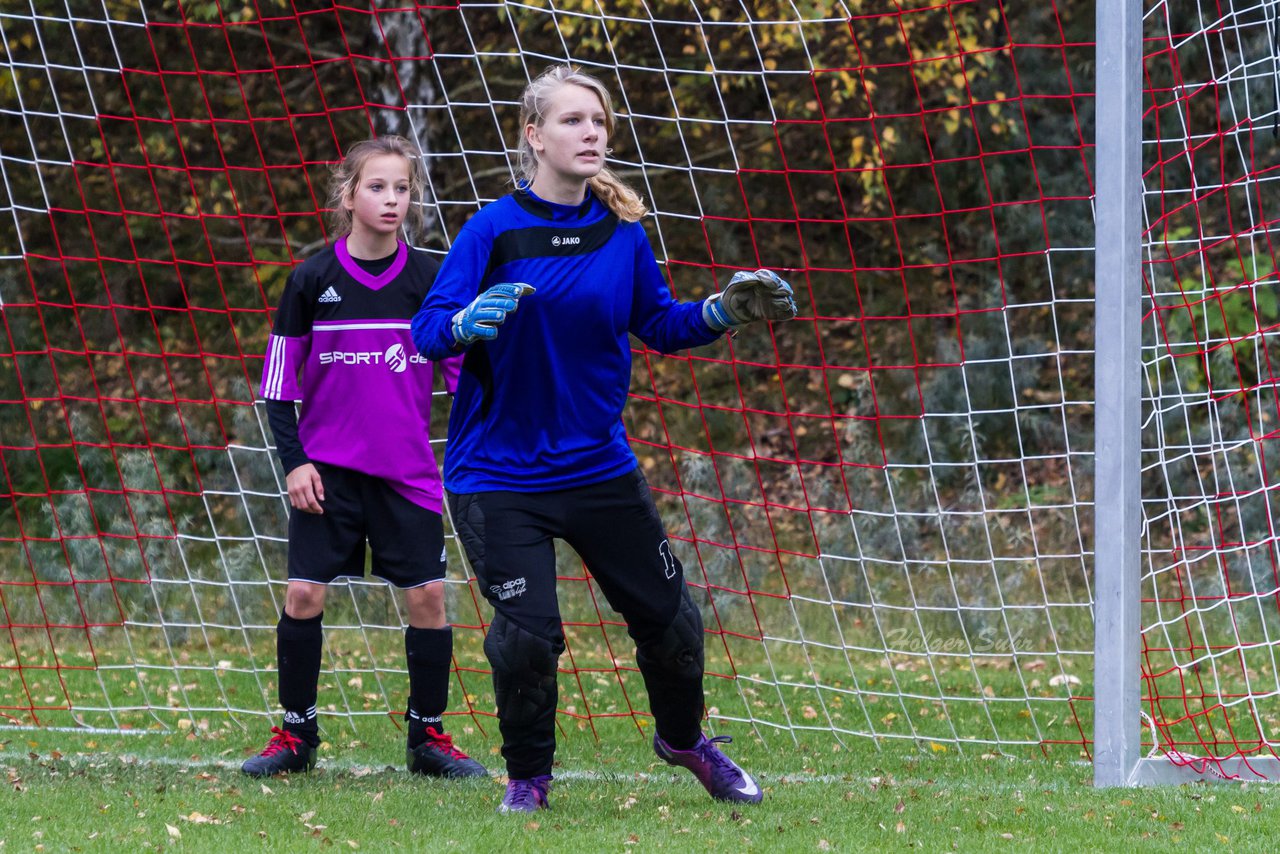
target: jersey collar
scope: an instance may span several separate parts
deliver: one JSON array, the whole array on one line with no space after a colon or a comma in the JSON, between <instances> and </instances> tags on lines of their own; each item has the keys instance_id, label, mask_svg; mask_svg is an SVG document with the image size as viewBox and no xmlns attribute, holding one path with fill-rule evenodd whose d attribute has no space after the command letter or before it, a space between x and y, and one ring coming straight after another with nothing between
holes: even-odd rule
<instances>
[{"instance_id":1,"label":"jersey collar","mask_svg":"<svg viewBox=\"0 0 1280 854\"><path fill-rule=\"evenodd\" d=\"M345 272L361 284L375 291L379 290L397 277L404 268L408 257L408 247L404 242L398 241L397 251L394 259L388 268L378 275L373 275L362 268L350 254L347 248L347 239L345 235L335 243L335 253Z\"/></svg>"},{"instance_id":2,"label":"jersey collar","mask_svg":"<svg viewBox=\"0 0 1280 854\"><path fill-rule=\"evenodd\" d=\"M515 201L526 211L542 219L553 220L557 218L556 214L561 213L560 219L566 218L564 214L569 213L572 218L581 218L589 213L595 201L595 196L588 187L583 202L576 207L551 203L539 197L526 187L519 187L512 195Z\"/></svg>"}]
</instances>

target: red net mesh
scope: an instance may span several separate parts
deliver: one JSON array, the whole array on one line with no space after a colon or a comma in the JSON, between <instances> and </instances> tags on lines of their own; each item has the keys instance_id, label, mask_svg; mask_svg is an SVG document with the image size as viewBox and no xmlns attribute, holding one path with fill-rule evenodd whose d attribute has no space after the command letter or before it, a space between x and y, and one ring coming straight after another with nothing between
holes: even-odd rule
<instances>
[{"instance_id":1,"label":"red net mesh","mask_svg":"<svg viewBox=\"0 0 1280 854\"><path fill-rule=\"evenodd\" d=\"M540 11L473 4L387 8L259 3L238 11L191 3L177 20L146 4L100 16L4 20L11 74L23 101L20 119L5 113L8 204L15 226L4 236L3 485L11 511L0 522L0 600L12 653L0 655L0 702L12 721L171 726L175 719L274 714L272 628L282 600L285 507L254 394L275 300L292 265L325 243L326 170L351 142L388 129L412 135L432 157L428 245L439 252L478 204L507 191L519 89L545 65L572 57L610 86L625 120L613 142L617 168L651 203L651 237L678 297L701 299L741 269L776 268L797 287L799 319L673 358L636 348L627 426L706 620L711 719L752 723L760 733L805 731L1008 747L1086 744L1091 636L1089 609L1092 216L1090 206L1091 18L1055 2L1012 11L996 0L929 4L863 3L851 18L798 18L790 4L729 13L689 2L601 18L594 4L562 2ZM615 717L649 723L624 626L570 554L559 580L570 647L562 662L562 715L587 727ZM401 709L399 614L376 586L356 584L328 610L322 708L354 717ZM483 722L493 707L480 642L490 614L451 548L450 614L457 627L458 709Z\"/></svg>"},{"instance_id":2,"label":"red net mesh","mask_svg":"<svg viewBox=\"0 0 1280 854\"><path fill-rule=\"evenodd\" d=\"M1276 153L1276 20L1265 4L1232 9L1220 3L1198 15L1161 4L1149 20L1145 56L1145 183L1149 195L1146 268L1147 356L1144 362L1152 416L1144 436L1148 527L1144 571L1143 626L1144 707L1155 743L1178 761L1215 772L1217 759L1276 755L1273 743L1278 720L1266 700L1278 691L1273 641L1280 626L1270 450L1277 413L1272 337L1278 325L1276 213L1272 185L1280 174Z\"/></svg>"}]
</instances>

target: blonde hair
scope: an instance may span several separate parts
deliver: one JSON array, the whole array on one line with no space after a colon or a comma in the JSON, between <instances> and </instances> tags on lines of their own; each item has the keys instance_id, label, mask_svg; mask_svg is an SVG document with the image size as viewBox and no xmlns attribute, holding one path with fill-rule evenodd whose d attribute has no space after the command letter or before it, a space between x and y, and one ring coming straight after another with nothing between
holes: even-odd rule
<instances>
[{"instance_id":1,"label":"blonde hair","mask_svg":"<svg viewBox=\"0 0 1280 854\"><path fill-rule=\"evenodd\" d=\"M552 96L561 86L568 84L579 86L595 93L604 109L607 136L612 136L616 122L609 92L599 80L570 65L552 66L528 84L521 97L519 157L518 171L521 182L526 186L532 183L538 168L538 160L525 131L530 124L540 126L544 123ZM588 180L589 186L596 196L623 221L634 222L642 218L648 210L638 194L605 165L597 175Z\"/></svg>"},{"instance_id":2,"label":"blonde hair","mask_svg":"<svg viewBox=\"0 0 1280 854\"><path fill-rule=\"evenodd\" d=\"M351 146L342 160L332 168L329 189L328 206L331 210L329 219L335 239L351 232L352 214L344 204L354 198L364 167L371 158L384 155L397 155L405 159L408 165L410 196L406 225L410 238L417 235L423 224L422 200L425 190L425 177L420 154L410 141L399 135L385 135L364 140Z\"/></svg>"}]
</instances>

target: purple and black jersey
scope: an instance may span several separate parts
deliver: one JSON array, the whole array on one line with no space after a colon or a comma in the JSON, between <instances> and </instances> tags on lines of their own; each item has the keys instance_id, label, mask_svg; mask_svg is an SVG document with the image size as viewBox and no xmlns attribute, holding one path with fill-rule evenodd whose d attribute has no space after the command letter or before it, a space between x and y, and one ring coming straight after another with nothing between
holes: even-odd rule
<instances>
[{"instance_id":1,"label":"purple and black jersey","mask_svg":"<svg viewBox=\"0 0 1280 854\"><path fill-rule=\"evenodd\" d=\"M439 265L432 257L400 243L388 269L374 276L365 270L348 254L345 237L297 267L288 278L267 347L260 393L267 400L302 401L298 433L308 460L347 468L383 479L407 499L437 513L441 511L442 493L440 474L429 441L433 363L417 354L410 335L410 321L430 289ZM456 389L459 359L439 363L449 392Z\"/></svg>"}]
</instances>

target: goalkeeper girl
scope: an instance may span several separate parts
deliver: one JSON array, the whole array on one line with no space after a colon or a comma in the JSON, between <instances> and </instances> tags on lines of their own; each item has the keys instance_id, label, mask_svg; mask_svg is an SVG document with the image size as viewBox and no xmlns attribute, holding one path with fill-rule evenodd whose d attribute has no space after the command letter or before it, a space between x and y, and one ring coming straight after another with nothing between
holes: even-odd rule
<instances>
[{"instance_id":1,"label":"goalkeeper girl","mask_svg":"<svg viewBox=\"0 0 1280 854\"><path fill-rule=\"evenodd\" d=\"M714 342L723 332L754 321L791 319L797 312L790 287L769 271L736 274L725 291L699 303L673 301L639 220L647 211L637 195L604 166L615 121L608 92L597 79L561 65L534 79L522 96L519 182L517 190L483 209L462 228L413 324L413 341L423 355L436 360L466 351L450 421L443 473L455 529L495 614L484 647L492 668L508 783L500 812L528 812L546 807L555 747L558 660L565 644L557 601L554 538L565 540L583 559L606 598L627 622L655 720L654 749L666 762L690 769L715 799L759 802L759 785L719 749L729 738L703 736L703 626L620 420L630 382L630 332L655 350L667 353Z\"/></svg>"},{"instance_id":2,"label":"goalkeeper girl","mask_svg":"<svg viewBox=\"0 0 1280 854\"><path fill-rule=\"evenodd\" d=\"M372 551L372 572L404 591L409 623L404 639L409 681L407 763L411 772L444 777L483 776L486 770L455 747L443 726L452 662L452 632L445 620L443 581L445 573L441 481L428 436L433 365L413 352L408 323L431 287L439 264L397 239L406 218L419 225L424 181L419 159L405 138L387 135L355 144L334 171L330 196L336 242L295 269L288 278L268 344L260 390L286 476L290 505L287 591L277 630L279 697L285 715L263 752L243 763L243 772L255 777L311 769L319 742L316 709L326 585L342 576L364 576L366 540ZM439 362L449 391L456 384L457 362Z\"/></svg>"}]
</instances>

